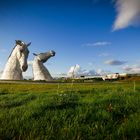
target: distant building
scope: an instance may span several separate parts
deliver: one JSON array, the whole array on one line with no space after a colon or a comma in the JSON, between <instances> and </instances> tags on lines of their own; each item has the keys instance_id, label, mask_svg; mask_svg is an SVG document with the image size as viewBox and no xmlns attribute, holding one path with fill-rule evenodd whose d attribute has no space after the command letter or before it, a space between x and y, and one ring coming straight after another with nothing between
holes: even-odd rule
<instances>
[{"instance_id":1,"label":"distant building","mask_svg":"<svg viewBox=\"0 0 140 140\"><path fill-rule=\"evenodd\" d=\"M110 74L103 76L102 75L102 79L105 81L106 80L113 80L122 79L128 76L127 75L126 73L118 74L120 73L113 73L115 74Z\"/></svg>"}]
</instances>

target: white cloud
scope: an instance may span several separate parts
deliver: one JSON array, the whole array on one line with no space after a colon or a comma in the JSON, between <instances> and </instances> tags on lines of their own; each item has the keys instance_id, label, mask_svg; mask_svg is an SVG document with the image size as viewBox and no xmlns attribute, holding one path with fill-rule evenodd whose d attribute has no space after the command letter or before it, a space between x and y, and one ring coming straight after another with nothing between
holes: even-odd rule
<instances>
[{"instance_id":1,"label":"white cloud","mask_svg":"<svg viewBox=\"0 0 140 140\"><path fill-rule=\"evenodd\" d=\"M97 76L106 75L111 73L111 71L99 69L97 71L93 69L89 70L83 69L79 66L81 65L76 64L75 66L70 67L70 68L67 75L70 77L75 76L83 76L81 75L88 76Z\"/></svg>"},{"instance_id":2,"label":"white cloud","mask_svg":"<svg viewBox=\"0 0 140 140\"><path fill-rule=\"evenodd\" d=\"M73 77L71 76L75 76L88 75L96 75L96 72L93 70L89 70L83 69L79 66L81 65L76 64L75 66L70 67L69 71L68 72L68 76Z\"/></svg>"},{"instance_id":3,"label":"white cloud","mask_svg":"<svg viewBox=\"0 0 140 140\"><path fill-rule=\"evenodd\" d=\"M117 66L115 65L122 65L126 63L126 61L114 60L108 60L104 62L105 64Z\"/></svg>"},{"instance_id":4,"label":"white cloud","mask_svg":"<svg viewBox=\"0 0 140 140\"><path fill-rule=\"evenodd\" d=\"M123 67L123 70L128 73L140 73L140 66L138 65L133 65L129 66L131 65L127 65Z\"/></svg>"},{"instance_id":5,"label":"white cloud","mask_svg":"<svg viewBox=\"0 0 140 140\"><path fill-rule=\"evenodd\" d=\"M113 28L114 31L117 30L125 28L129 26L134 26L139 23L140 23L140 0L116 0L116 2L117 15Z\"/></svg>"},{"instance_id":6,"label":"white cloud","mask_svg":"<svg viewBox=\"0 0 140 140\"><path fill-rule=\"evenodd\" d=\"M69 70L67 75L71 77L77 75L79 72L81 68L80 69L80 65L76 64L75 66L71 66Z\"/></svg>"},{"instance_id":7,"label":"white cloud","mask_svg":"<svg viewBox=\"0 0 140 140\"><path fill-rule=\"evenodd\" d=\"M84 46L89 47L93 47L106 46L111 44L111 42L104 41L100 41L98 42L92 43L88 43L81 45Z\"/></svg>"}]
</instances>

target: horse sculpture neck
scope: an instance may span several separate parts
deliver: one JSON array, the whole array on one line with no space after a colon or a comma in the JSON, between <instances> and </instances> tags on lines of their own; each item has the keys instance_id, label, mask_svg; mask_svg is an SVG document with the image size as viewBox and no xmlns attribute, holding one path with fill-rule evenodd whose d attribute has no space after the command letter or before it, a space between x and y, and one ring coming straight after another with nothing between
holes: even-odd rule
<instances>
[{"instance_id":1,"label":"horse sculpture neck","mask_svg":"<svg viewBox=\"0 0 140 140\"><path fill-rule=\"evenodd\" d=\"M39 61L35 56L33 63L33 72L34 80L42 80L49 81L53 80L53 79L46 67L45 67L41 61Z\"/></svg>"},{"instance_id":2,"label":"horse sculpture neck","mask_svg":"<svg viewBox=\"0 0 140 140\"><path fill-rule=\"evenodd\" d=\"M10 57L9 58L6 64L5 68L3 72L2 77L1 79L10 80L23 80L22 72L20 68L20 64L17 57L16 56L16 50L12 50L14 51L12 52Z\"/></svg>"}]
</instances>

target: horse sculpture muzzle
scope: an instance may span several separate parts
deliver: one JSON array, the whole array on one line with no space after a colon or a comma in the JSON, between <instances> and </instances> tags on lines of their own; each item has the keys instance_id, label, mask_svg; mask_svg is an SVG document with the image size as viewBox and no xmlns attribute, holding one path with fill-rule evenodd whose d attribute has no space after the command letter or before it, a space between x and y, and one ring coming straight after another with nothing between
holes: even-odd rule
<instances>
[{"instance_id":1,"label":"horse sculpture muzzle","mask_svg":"<svg viewBox=\"0 0 140 140\"><path fill-rule=\"evenodd\" d=\"M22 71L25 72L27 70L28 66L29 65L23 65L22 67Z\"/></svg>"},{"instance_id":2,"label":"horse sculpture muzzle","mask_svg":"<svg viewBox=\"0 0 140 140\"><path fill-rule=\"evenodd\" d=\"M52 56L55 56L56 52L52 50L50 51Z\"/></svg>"}]
</instances>

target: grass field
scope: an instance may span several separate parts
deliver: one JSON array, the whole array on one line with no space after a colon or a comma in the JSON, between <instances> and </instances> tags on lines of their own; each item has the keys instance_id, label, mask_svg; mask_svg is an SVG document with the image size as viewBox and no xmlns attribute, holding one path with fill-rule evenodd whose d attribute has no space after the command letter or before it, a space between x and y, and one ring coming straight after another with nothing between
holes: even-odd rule
<instances>
[{"instance_id":1,"label":"grass field","mask_svg":"<svg viewBox=\"0 0 140 140\"><path fill-rule=\"evenodd\" d=\"M48 84L18 83L0 83L0 140L20 140L64 140L130 140L139 140L140 138L140 82L136 82L135 86L133 82L109 82L107 83L99 82L97 83L91 83L81 84L71 83L67 84L61 83Z\"/></svg>"}]
</instances>

